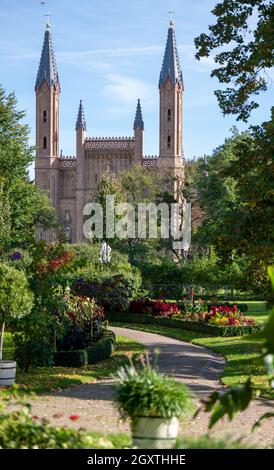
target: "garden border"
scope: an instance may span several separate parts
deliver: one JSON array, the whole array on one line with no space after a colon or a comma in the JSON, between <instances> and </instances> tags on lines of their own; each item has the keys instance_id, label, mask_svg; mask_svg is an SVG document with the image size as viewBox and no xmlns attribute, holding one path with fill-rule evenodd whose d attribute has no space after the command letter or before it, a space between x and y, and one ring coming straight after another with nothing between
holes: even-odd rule
<instances>
[{"instance_id":1,"label":"garden border","mask_svg":"<svg viewBox=\"0 0 274 470\"><path fill-rule=\"evenodd\" d=\"M116 342L116 336L114 332L110 330L105 330L99 340L87 348L86 349L66 351L58 351L54 353L54 366L73 367L80 367L88 365L94 364L110 357L114 351Z\"/></svg>"},{"instance_id":2,"label":"garden border","mask_svg":"<svg viewBox=\"0 0 274 470\"><path fill-rule=\"evenodd\" d=\"M262 325L227 326L222 326L212 325L205 323L185 320L166 318L168 317L161 317L145 314L137 314L126 312L106 312L106 319L112 322L143 324L152 324L188 330L195 331L213 336L225 337L240 336L256 332L261 331Z\"/></svg>"}]
</instances>

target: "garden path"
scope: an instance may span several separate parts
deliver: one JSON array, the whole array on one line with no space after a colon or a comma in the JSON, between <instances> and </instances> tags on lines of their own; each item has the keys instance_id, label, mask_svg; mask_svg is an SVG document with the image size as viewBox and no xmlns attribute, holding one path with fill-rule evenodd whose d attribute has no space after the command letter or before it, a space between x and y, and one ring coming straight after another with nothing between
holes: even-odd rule
<instances>
[{"instance_id":1,"label":"garden path","mask_svg":"<svg viewBox=\"0 0 274 470\"><path fill-rule=\"evenodd\" d=\"M33 414L48 418L55 425L59 424L101 432L124 432L129 430L129 422L121 422L113 399L114 393L114 387L112 379L106 378L95 383L82 385L77 387L38 397L33 402ZM225 390L218 380L225 366L224 358L205 348L156 334L116 327L110 327L118 335L125 336L144 345L151 353L156 348L160 349L158 364L160 371L165 372L188 385L197 397L197 402L214 390ZM248 410L239 414L231 423L225 419L218 423L210 433L218 438L230 435L234 441L243 438L243 442L255 443L261 447L274 445L274 437L273 420L266 421L255 432L251 433L252 425L263 413L274 410L273 401L260 399L253 401ZM180 434L196 437L207 432L208 420L208 414L202 412L194 419L182 422ZM68 418L71 414L80 416L77 421L73 421Z\"/></svg>"}]
</instances>

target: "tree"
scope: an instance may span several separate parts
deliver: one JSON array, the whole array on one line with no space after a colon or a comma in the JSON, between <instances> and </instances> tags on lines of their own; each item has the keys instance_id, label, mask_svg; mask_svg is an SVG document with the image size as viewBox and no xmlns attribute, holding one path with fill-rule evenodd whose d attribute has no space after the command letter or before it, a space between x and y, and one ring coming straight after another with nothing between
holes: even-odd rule
<instances>
[{"instance_id":1,"label":"tree","mask_svg":"<svg viewBox=\"0 0 274 470\"><path fill-rule=\"evenodd\" d=\"M10 205L9 198L7 193L5 193L4 188L3 180L0 179L0 252L8 246L10 242L11 221L10 220Z\"/></svg>"},{"instance_id":2,"label":"tree","mask_svg":"<svg viewBox=\"0 0 274 470\"><path fill-rule=\"evenodd\" d=\"M10 246L24 246L34 238L34 231L35 225L39 223L43 228L55 227L55 213L46 194L34 186L34 185L29 179L28 170L30 165L34 158L33 153L34 149L28 145L29 137L29 127L20 122L25 116L24 112L16 110L17 103L14 93L6 95L4 89L0 86L0 220L1 224L0 231L0 246L6 249Z\"/></svg>"},{"instance_id":3,"label":"tree","mask_svg":"<svg viewBox=\"0 0 274 470\"><path fill-rule=\"evenodd\" d=\"M193 188L199 205L203 212L203 221L193 238L202 246L213 246L222 262L227 264L237 259L242 259L246 271L245 284L239 286L245 290L250 289L267 297L270 293L267 275L267 266L273 262L274 228L273 181L274 166L273 155L273 145L274 125L273 119L260 126L253 127L249 133L235 134L230 138L226 140L224 144L214 151L212 156L199 160L193 180Z\"/></svg>"},{"instance_id":4,"label":"tree","mask_svg":"<svg viewBox=\"0 0 274 470\"><path fill-rule=\"evenodd\" d=\"M111 234L107 233L107 218L111 220L112 215L107 213L107 196L113 196L113 201L114 207L120 203L126 202L126 196L120 180L115 177L115 175L111 174L109 170L106 170L102 175L100 182L97 189L97 193L96 202L100 204L103 210L103 240L113 243L118 240L116 234ZM121 216L114 213L114 228Z\"/></svg>"},{"instance_id":5,"label":"tree","mask_svg":"<svg viewBox=\"0 0 274 470\"><path fill-rule=\"evenodd\" d=\"M215 91L220 107L224 114L237 114L237 120L247 120L252 110L259 106L251 99L252 95L257 95L262 91L266 91L268 78L267 72L274 64L274 37L273 33L274 15L274 4L272 0L223 0L214 7L212 12L217 19L215 24L209 26L209 34L202 33L195 40L195 45L197 49L196 57L199 61L202 57L208 57L215 52L214 62L220 66L212 71L211 76L217 78L221 84L224 84L227 88Z\"/></svg>"},{"instance_id":6,"label":"tree","mask_svg":"<svg viewBox=\"0 0 274 470\"><path fill-rule=\"evenodd\" d=\"M25 274L17 269L7 266L0 262L0 323L1 327L0 342L0 367L2 362L3 344L4 332L6 324L14 319L19 319L26 315L30 314L34 303L34 297L29 288Z\"/></svg>"}]
</instances>

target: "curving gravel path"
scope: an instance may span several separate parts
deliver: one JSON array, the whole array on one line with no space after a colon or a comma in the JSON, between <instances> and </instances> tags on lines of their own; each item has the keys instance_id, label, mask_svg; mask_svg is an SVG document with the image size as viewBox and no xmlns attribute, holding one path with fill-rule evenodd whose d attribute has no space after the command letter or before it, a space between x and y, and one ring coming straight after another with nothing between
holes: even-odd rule
<instances>
[{"instance_id":1,"label":"curving gravel path","mask_svg":"<svg viewBox=\"0 0 274 470\"><path fill-rule=\"evenodd\" d=\"M41 396L32 401L33 409L33 414L47 418L55 425L59 424L101 432L122 432L129 431L129 423L121 422L113 399L114 389L113 380L107 379L91 384L87 384L48 395ZM197 402L215 390L223 391L224 387L218 382L225 365L224 358L205 348L159 335L117 327L110 327L118 335L125 336L145 345L150 353L156 348L160 349L158 364L160 371L165 372L188 385L196 395ZM238 415L233 421L229 422L225 419L218 423L210 433L217 438L229 436L234 440L242 440L260 447L273 446L274 440L274 419L266 421L256 432L251 433L251 428L257 418L266 412L274 411L274 404L272 400L255 400L246 411ZM194 419L182 422L180 434L190 436L198 436L207 432L208 422L208 414L202 412ZM81 417L75 423L69 419L70 414L77 414Z\"/></svg>"}]
</instances>

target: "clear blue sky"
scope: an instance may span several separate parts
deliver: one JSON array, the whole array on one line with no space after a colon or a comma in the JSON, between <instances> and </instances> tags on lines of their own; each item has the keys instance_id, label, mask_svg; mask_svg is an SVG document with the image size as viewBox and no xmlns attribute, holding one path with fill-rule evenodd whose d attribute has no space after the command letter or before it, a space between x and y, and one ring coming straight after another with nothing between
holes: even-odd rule
<instances>
[{"instance_id":1,"label":"clear blue sky","mask_svg":"<svg viewBox=\"0 0 274 470\"><path fill-rule=\"evenodd\" d=\"M7 91L15 91L19 108L26 110L26 122L31 126L31 143L34 144L35 130L35 102L34 85L40 58L45 26L45 13L50 10L53 39L61 87L60 147L66 155L75 154L75 134L74 129L79 99L83 98L89 136L124 136L133 134L132 128L137 98L141 99L145 129L145 155L158 154L158 82L169 22L168 10L175 10L175 29L185 85L183 120L184 149L186 158L208 154L230 134L229 130L236 122L234 117L223 117L213 92L219 86L216 80L210 78L210 72L214 64L212 60L195 61L194 36L206 31L213 18L210 12L218 0L80 0L46 0L45 6L38 0L0 0L0 81ZM253 113L250 123L258 123L269 118L273 94L273 87L260 97L261 107ZM237 123L238 129L245 129L247 125Z\"/></svg>"}]
</instances>

